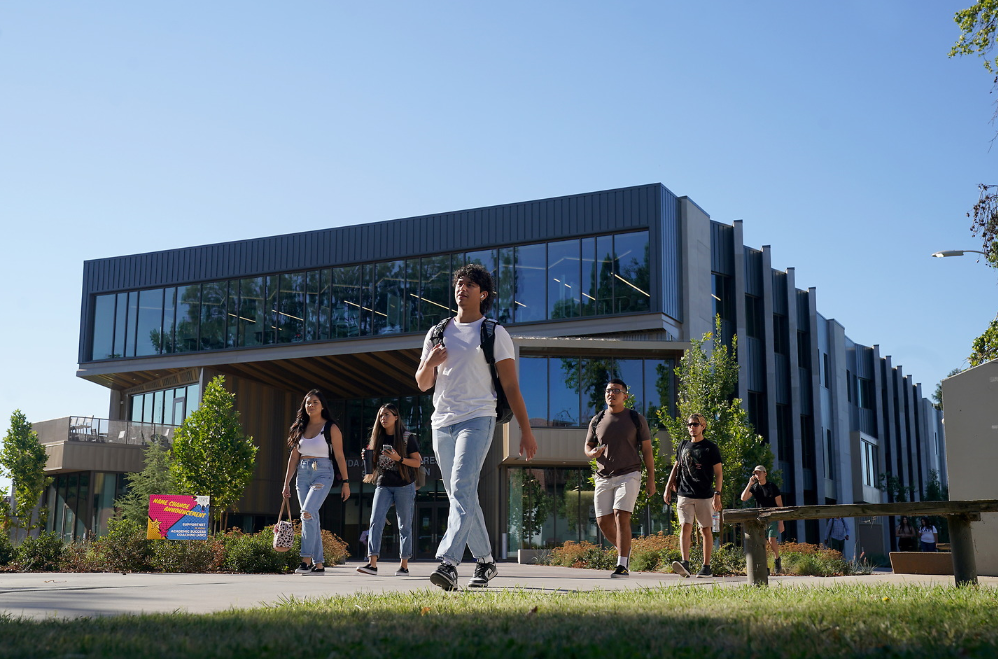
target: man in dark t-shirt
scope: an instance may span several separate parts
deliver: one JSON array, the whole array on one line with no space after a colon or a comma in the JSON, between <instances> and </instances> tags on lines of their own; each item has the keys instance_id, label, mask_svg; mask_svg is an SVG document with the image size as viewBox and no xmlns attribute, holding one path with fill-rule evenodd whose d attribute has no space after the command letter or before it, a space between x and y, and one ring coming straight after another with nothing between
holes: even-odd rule
<instances>
[{"instance_id":1,"label":"man in dark t-shirt","mask_svg":"<svg viewBox=\"0 0 998 659\"><path fill-rule=\"evenodd\" d=\"M625 406L627 387L623 380L615 378L607 384L604 393L607 409L598 413L590 422L584 446L585 455L596 462L594 505L598 525L606 538L618 550L618 563L611 578L629 577L629 557L631 546L631 514L640 491L642 463L647 470L646 491L649 497L656 492L653 453L648 425L644 416Z\"/></svg>"},{"instance_id":2,"label":"man in dark t-shirt","mask_svg":"<svg viewBox=\"0 0 998 659\"><path fill-rule=\"evenodd\" d=\"M774 507L782 507L783 503L780 489L775 483L767 481L767 471L765 465L758 465L753 469L753 474L741 495L741 500L746 501L750 498L754 497L758 506L763 508ZM779 536L784 530L784 524L782 520L770 522L767 528L767 536L769 544L775 554L774 571L778 575L781 571L781 560L779 550Z\"/></svg>"},{"instance_id":3,"label":"man in dark t-shirt","mask_svg":"<svg viewBox=\"0 0 998 659\"><path fill-rule=\"evenodd\" d=\"M721 455L716 444L704 438L706 419L702 414L693 414L688 417L687 425L690 439L682 441L677 450L675 462L663 495L664 501L668 506L673 492L677 494L677 511L682 530L680 550L683 560L673 562L673 571L685 577L690 577L689 559L694 519L699 526L703 541L704 565L696 577L711 577L710 561L713 547L712 522L713 511L721 511L721 495L723 476Z\"/></svg>"}]
</instances>

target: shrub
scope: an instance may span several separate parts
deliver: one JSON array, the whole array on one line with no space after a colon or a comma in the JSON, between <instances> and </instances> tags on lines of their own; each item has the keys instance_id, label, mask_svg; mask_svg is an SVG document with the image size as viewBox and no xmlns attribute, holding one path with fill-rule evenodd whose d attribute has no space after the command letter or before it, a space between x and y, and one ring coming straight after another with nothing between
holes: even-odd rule
<instances>
[{"instance_id":1,"label":"shrub","mask_svg":"<svg viewBox=\"0 0 998 659\"><path fill-rule=\"evenodd\" d=\"M222 565L225 557L225 545L222 539L216 536L211 536L206 540L171 540L151 541L152 549L150 562L153 568L165 572L177 572L196 573L214 571Z\"/></svg>"},{"instance_id":2,"label":"shrub","mask_svg":"<svg viewBox=\"0 0 998 659\"><path fill-rule=\"evenodd\" d=\"M785 543L781 548L782 567L785 573L807 576L833 576L849 574L850 570L849 564L839 551L807 543Z\"/></svg>"},{"instance_id":3,"label":"shrub","mask_svg":"<svg viewBox=\"0 0 998 659\"><path fill-rule=\"evenodd\" d=\"M221 566L227 570L246 573L286 573L294 569L299 562L300 548L300 536L296 536L293 546L289 551L281 553L272 548L273 536L272 527L268 527L256 534L246 534L238 529L233 529L222 536L224 547L224 558Z\"/></svg>"},{"instance_id":4,"label":"shrub","mask_svg":"<svg viewBox=\"0 0 998 659\"><path fill-rule=\"evenodd\" d=\"M325 565L336 565L345 563L346 559L350 557L347 543L331 532L323 529L321 532ZM272 539L272 529L270 529L271 537Z\"/></svg>"},{"instance_id":5,"label":"shrub","mask_svg":"<svg viewBox=\"0 0 998 659\"><path fill-rule=\"evenodd\" d=\"M100 572L101 568L96 553L92 534L88 533L86 537L82 539L64 546L60 560L59 570L63 572Z\"/></svg>"},{"instance_id":6,"label":"shrub","mask_svg":"<svg viewBox=\"0 0 998 659\"><path fill-rule=\"evenodd\" d=\"M28 537L15 549L14 562L20 571L55 571L58 567L63 548L63 542L59 535L53 532L44 532L35 537Z\"/></svg>"},{"instance_id":7,"label":"shrub","mask_svg":"<svg viewBox=\"0 0 998 659\"><path fill-rule=\"evenodd\" d=\"M93 546L97 569L102 571L131 572L149 571L153 568L150 561L152 552L151 543L146 538L145 528L133 521L117 518L109 521L107 533L94 541Z\"/></svg>"},{"instance_id":8,"label":"shrub","mask_svg":"<svg viewBox=\"0 0 998 659\"><path fill-rule=\"evenodd\" d=\"M630 569L634 571L650 571L663 570L680 557L679 538L674 535L666 535L661 531L654 535L641 537L633 539L630 561Z\"/></svg>"},{"instance_id":9,"label":"shrub","mask_svg":"<svg viewBox=\"0 0 998 659\"><path fill-rule=\"evenodd\" d=\"M10 563L13 559L15 555L15 551L13 546L7 533L0 530L0 566L4 566Z\"/></svg>"},{"instance_id":10,"label":"shrub","mask_svg":"<svg viewBox=\"0 0 998 659\"><path fill-rule=\"evenodd\" d=\"M746 561L743 549L731 543L725 543L714 549L711 560L711 571L714 576L742 575L746 574Z\"/></svg>"}]
</instances>

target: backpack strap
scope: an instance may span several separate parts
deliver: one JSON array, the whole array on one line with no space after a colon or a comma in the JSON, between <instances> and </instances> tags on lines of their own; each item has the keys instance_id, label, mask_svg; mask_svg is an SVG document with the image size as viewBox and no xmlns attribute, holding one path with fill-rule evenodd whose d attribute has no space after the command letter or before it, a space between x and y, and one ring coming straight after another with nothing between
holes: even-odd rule
<instances>
[{"instance_id":1,"label":"backpack strap","mask_svg":"<svg viewBox=\"0 0 998 659\"><path fill-rule=\"evenodd\" d=\"M451 318L449 317L442 320L432 328L430 336L431 343L431 347L434 347L443 343L444 330L451 320Z\"/></svg>"},{"instance_id":2,"label":"backpack strap","mask_svg":"<svg viewBox=\"0 0 998 659\"><path fill-rule=\"evenodd\" d=\"M480 342L486 361L490 366L494 366L495 362L494 348L495 340L495 328L498 323L494 319L484 318L481 328Z\"/></svg>"}]
</instances>

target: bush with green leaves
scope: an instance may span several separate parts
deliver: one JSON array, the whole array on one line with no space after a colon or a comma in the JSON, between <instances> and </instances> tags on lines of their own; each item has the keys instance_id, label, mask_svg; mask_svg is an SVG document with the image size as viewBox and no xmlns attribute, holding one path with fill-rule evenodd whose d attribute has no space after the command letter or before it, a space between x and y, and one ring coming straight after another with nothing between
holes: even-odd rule
<instances>
[{"instance_id":1,"label":"bush with green leaves","mask_svg":"<svg viewBox=\"0 0 998 659\"><path fill-rule=\"evenodd\" d=\"M225 546L223 541L214 535L205 540L150 540L151 548L150 564L154 570L163 572L180 573L199 573L215 571L221 566L225 558Z\"/></svg>"},{"instance_id":2,"label":"bush with green leaves","mask_svg":"<svg viewBox=\"0 0 998 659\"><path fill-rule=\"evenodd\" d=\"M35 537L29 536L15 549L14 558L14 563L20 571L54 571L58 569L63 550L63 542L60 536L53 532L44 532Z\"/></svg>"},{"instance_id":3,"label":"bush with green leaves","mask_svg":"<svg viewBox=\"0 0 998 659\"><path fill-rule=\"evenodd\" d=\"M15 550L7 534L0 531L0 566L7 566L13 559L15 554Z\"/></svg>"},{"instance_id":4,"label":"bush with green leaves","mask_svg":"<svg viewBox=\"0 0 998 659\"><path fill-rule=\"evenodd\" d=\"M94 551L100 569L104 571L127 572L140 572L152 570L151 557L152 553L150 543L146 538L146 530L139 524L133 521L119 518L111 520L108 525L108 532L94 542Z\"/></svg>"},{"instance_id":5,"label":"bush with green leaves","mask_svg":"<svg viewBox=\"0 0 998 659\"><path fill-rule=\"evenodd\" d=\"M225 533L222 539L225 548L224 557L221 567L226 570L244 573L287 573L294 569L299 562L300 546L300 536L296 535L293 546L289 551L281 553L273 549L273 534L271 526L256 534L247 534L237 529Z\"/></svg>"}]
</instances>

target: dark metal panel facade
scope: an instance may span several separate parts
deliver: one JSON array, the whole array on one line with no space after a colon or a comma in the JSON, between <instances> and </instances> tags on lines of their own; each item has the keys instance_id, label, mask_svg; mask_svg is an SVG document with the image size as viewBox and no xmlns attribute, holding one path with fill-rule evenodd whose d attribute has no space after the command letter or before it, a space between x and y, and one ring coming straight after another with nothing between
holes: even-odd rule
<instances>
[{"instance_id":1,"label":"dark metal panel facade","mask_svg":"<svg viewBox=\"0 0 998 659\"><path fill-rule=\"evenodd\" d=\"M661 183L605 191L292 234L103 259L84 261L84 286L81 313L80 363L86 362L93 295L112 292L175 285L406 258L625 231L648 229L650 245L662 246L650 254L651 281L660 286L663 281L663 263L669 263L669 292L652 299L652 311L663 311L679 320L678 201ZM658 219L666 212L671 226L664 228Z\"/></svg>"},{"instance_id":2,"label":"dark metal panel facade","mask_svg":"<svg viewBox=\"0 0 998 659\"><path fill-rule=\"evenodd\" d=\"M763 255L762 251L746 247L745 250L745 294L761 297L764 295L763 286Z\"/></svg>"},{"instance_id":3,"label":"dark metal panel facade","mask_svg":"<svg viewBox=\"0 0 998 659\"><path fill-rule=\"evenodd\" d=\"M729 276L734 276L734 230L733 226L711 221L711 268L713 272Z\"/></svg>"}]
</instances>

